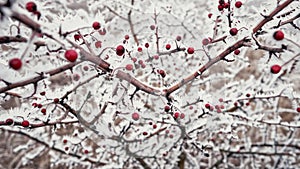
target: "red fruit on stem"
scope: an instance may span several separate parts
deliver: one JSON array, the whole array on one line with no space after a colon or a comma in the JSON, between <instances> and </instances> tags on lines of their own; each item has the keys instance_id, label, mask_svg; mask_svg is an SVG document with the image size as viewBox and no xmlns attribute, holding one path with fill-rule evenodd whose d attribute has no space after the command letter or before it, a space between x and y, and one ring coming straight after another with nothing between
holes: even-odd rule
<instances>
[{"instance_id":1,"label":"red fruit on stem","mask_svg":"<svg viewBox=\"0 0 300 169\"><path fill-rule=\"evenodd\" d=\"M25 120L20 124L24 127L29 127L29 123L30 125L29 121Z\"/></svg>"},{"instance_id":2,"label":"red fruit on stem","mask_svg":"<svg viewBox=\"0 0 300 169\"><path fill-rule=\"evenodd\" d=\"M59 101L59 99L58 98L54 98L53 102L54 100L54 103L58 103Z\"/></svg>"},{"instance_id":3,"label":"red fruit on stem","mask_svg":"<svg viewBox=\"0 0 300 169\"><path fill-rule=\"evenodd\" d=\"M137 62L137 58L135 57L134 57L131 59L134 63Z\"/></svg>"},{"instance_id":4,"label":"red fruit on stem","mask_svg":"<svg viewBox=\"0 0 300 169\"><path fill-rule=\"evenodd\" d=\"M136 112L135 111L132 115L132 119L136 121L139 120L139 114Z\"/></svg>"},{"instance_id":5,"label":"red fruit on stem","mask_svg":"<svg viewBox=\"0 0 300 169\"><path fill-rule=\"evenodd\" d=\"M101 48L102 46L102 42L101 41L97 41L96 43L95 41L95 47L97 48Z\"/></svg>"},{"instance_id":6,"label":"red fruit on stem","mask_svg":"<svg viewBox=\"0 0 300 169\"><path fill-rule=\"evenodd\" d=\"M209 109L211 107L209 103L207 103L206 105L205 103L205 108Z\"/></svg>"},{"instance_id":7,"label":"red fruit on stem","mask_svg":"<svg viewBox=\"0 0 300 169\"><path fill-rule=\"evenodd\" d=\"M40 110L42 111L41 112L44 114L46 113L46 109L44 108Z\"/></svg>"},{"instance_id":8,"label":"red fruit on stem","mask_svg":"<svg viewBox=\"0 0 300 169\"><path fill-rule=\"evenodd\" d=\"M133 70L133 65L131 64L127 64L125 67L125 69L129 71Z\"/></svg>"},{"instance_id":9,"label":"red fruit on stem","mask_svg":"<svg viewBox=\"0 0 300 169\"><path fill-rule=\"evenodd\" d=\"M176 117L176 119L179 118L180 114L179 112L175 112L173 115L175 119Z\"/></svg>"},{"instance_id":10,"label":"red fruit on stem","mask_svg":"<svg viewBox=\"0 0 300 169\"><path fill-rule=\"evenodd\" d=\"M208 16L208 18L211 18L212 17L212 13L209 13Z\"/></svg>"},{"instance_id":11,"label":"red fruit on stem","mask_svg":"<svg viewBox=\"0 0 300 169\"><path fill-rule=\"evenodd\" d=\"M14 58L9 61L9 65L12 69L17 70L19 70L22 66L22 61L18 58Z\"/></svg>"},{"instance_id":12,"label":"red fruit on stem","mask_svg":"<svg viewBox=\"0 0 300 169\"><path fill-rule=\"evenodd\" d=\"M140 65L144 64L143 60L139 60L138 62Z\"/></svg>"},{"instance_id":13,"label":"red fruit on stem","mask_svg":"<svg viewBox=\"0 0 300 169\"><path fill-rule=\"evenodd\" d=\"M300 107L299 107L296 109L298 113L299 111L300 113Z\"/></svg>"},{"instance_id":14,"label":"red fruit on stem","mask_svg":"<svg viewBox=\"0 0 300 169\"><path fill-rule=\"evenodd\" d=\"M240 52L239 48L238 50L237 48L234 52L235 55L238 55Z\"/></svg>"},{"instance_id":15,"label":"red fruit on stem","mask_svg":"<svg viewBox=\"0 0 300 169\"><path fill-rule=\"evenodd\" d=\"M229 7L229 3L227 2L223 4L223 8L227 8L226 9Z\"/></svg>"},{"instance_id":16,"label":"red fruit on stem","mask_svg":"<svg viewBox=\"0 0 300 169\"><path fill-rule=\"evenodd\" d=\"M223 5L218 5L218 10L221 11L223 10Z\"/></svg>"},{"instance_id":17,"label":"red fruit on stem","mask_svg":"<svg viewBox=\"0 0 300 169\"><path fill-rule=\"evenodd\" d=\"M36 103L32 103L33 108L34 107L37 107L39 105Z\"/></svg>"},{"instance_id":18,"label":"red fruit on stem","mask_svg":"<svg viewBox=\"0 0 300 169\"><path fill-rule=\"evenodd\" d=\"M88 154L90 152L88 150L84 150L84 154Z\"/></svg>"},{"instance_id":19,"label":"red fruit on stem","mask_svg":"<svg viewBox=\"0 0 300 169\"><path fill-rule=\"evenodd\" d=\"M145 43L145 47L148 48L149 48L149 43Z\"/></svg>"},{"instance_id":20,"label":"red fruit on stem","mask_svg":"<svg viewBox=\"0 0 300 169\"><path fill-rule=\"evenodd\" d=\"M100 29L101 26L99 22L95 21L94 23L93 21L92 27L96 30Z\"/></svg>"},{"instance_id":21,"label":"red fruit on stem","mask_svg":"<svg viewBox=\"0 0 300 169\"><path fill-rule=\"evenodd\" d=\"M40 108L44 106L42 104L38 104L37 107Z\"/></svg>"},{"instance_id":22,"label":"red fruit on stem","mask_svg":"<svg viewBox=\"0 0 300 169\"><path fill-rule=\"evenodd\" d=\"M31 1L27 3L26 2L26 7L27 11L31 12L35 12L37 9L37 7L35 3Z\"/></svg>"},{"instance_id":23,"label":"red fruit on stem","mask_svg":"<svg viewBox=\"0 0 300 169\"><path fill-rule=\"evenodd\" d=\"M75 62L78 56L77 52L75 50L71 49L70 49L66 51L64 56L65 56L66 59L71 62Z\"/></svg>"},{"instance_id":24,"label":"red fruit on stem","mask_svg":"<svg viewBox=\"0 0 300 169\"><path fill-rule=\"evenodd\" d=\"M177 36L176 39L178 41L180 41L182 39L181 36Z\"/></svg>"},{"instance_id":25,"label":"red fruit on stem","mask_svg":"<svg viewBox=\"0 0 300 169\"><path fill-rule=\"evenodd\" d=\"M47 93L44 91L39 93L41 94L39 95L43 96Z\"/></svg>"},{"instance_id":26,"label":"red fruit on stem","mask_svg":"<svg viewBox=\"0 0 300 169\"><path fill-rule=\"evenodd\" d=\"M167 105L164 107L164 111L168 112L170 110L170 106Z\"/></svg>"},{"instance_id":27,"label":"red fruit on stem","mask_svg":"<svg viewBox=\"0 0 300 169\"><path fill-rule=\"evenodd\" d=\"M65 144L68 142L65 138L63 141L64 145Z\"/></svg>"},{"instance_id":28,"label":"red fruit on stem","mask_svg":"<svg viewBox=\"0 0 300 169\"><path fill-rule=\"evenodd\" d=\"M284 34L281 30L277 30L279 31L274 32L273 37L274 39L279 41L280 40L284 39Z\"/></svg>"},{"instance_id":29,"label":"red fruit on stem","mask_svg":"<svg viewBox=\"0 0 300 169\"><path fill-rule=\"evenodd\" d=\"M157 125L155 123L153 126L153 129L156 129L157 127Z\"/></svg>"},{"instance_id":30,"label":"red fruit on stem","mask_svg":"<svg viewBox=\"0 0 300 169\"><path fill-rule=\"evenodd\" d=\"M276 64L277 65L273 65L271 68L271 73L276 74L280 72L281 68L281 66Z\"/></svg>"},{"instance_id":31,"label":"red fruit on stem","mask_svg":"<svg viewBox=\"0 0 300 169\"><path fill-rule=\"evenodd\" d=\"M155 28L155 25L151 25L150 28L152 30L156 29Z\"/></svg>"},{"instance_id":32,"label":"red fruit on stem","mask_svg":"<svg viewBox=\"0 0 300 169\"><path fill-rule=\"evenodd\" d=\"M125 49L122 45L118 45L120 46L117 46L116 50L116 54L119 56L122 56L124 54L125 50Z\"/></svg>"},{"instance_id":33,"label":"red fruit on stem","mask_svg":"<svg viewBox=\"0 0 300 169\"><path fill-rule=\"evenodd\" d=\"M238 29L236 28L231 28L229 32L232 36L234 36L238 33Z\"/></svg>"},{"instance_id":34,"label":"red fruit on stem","mask_svg":"<svg viewBox=\"0 0 300 169\"><path fill-rule=\"evenodd\" d=\"M74 37L75 41L79 41L81 37L81 35L77 34L75 34Z\"/></svg>"},{"instance_id":35,"label":"red fruit on stem","mask_svg":"<svg viewBox=\"0 0 300 169\"><path fill-rule=\"evenodd\" d=\"M205 37L202 41L203 46L204 45L208 45L210 42L210 40L206 38Z\"/></svg>"},{"instance_id":36,"label":"red fruit on stem","mask_svg":"<svg viewBox=\"0 0 300 169\"><path fill-rule=\"evenodd\" d=\"M168 51L171 47L171 45L170 44L166 44L166 46L165 46Z\"/></svg>"},{"instance_id":37,"label":"red fruit on stem","mask_svg":"<svg viewBox=\"0 0 300 169\"><path fill-rule=\"evenodd\" d=\"M127 40L129 39L129 35L125 35L124 39L125 37L125 40Z\"/></svg>"},{"instance_id":38,"label":"red fruit on stem","mask_svg":"<svg viewBox=\"0 0 300 169\"><path fill-rule=\"evenodd\" d=\"M182 114L181 112L180 117L182 120L185 116L185 114L183 113Z\"/></svg>"},{"instance_id":39,"label":"red fruit on stem","mask_svg":"<svg viewBox=\"0 0 300 169\"><path fill-rule=\"evenodd\" d=\"M194 52L194 48L193 47L189 47L187 50L188 54L193 54Z\"/></svg>"},{"instance_id":40,"label":"red fruit on stem","mask_svg":"<svg viewBox=\"0 0 300 169\"><path fill-rule=\"evenodd\" d=\"M101 35L105 35L106 33L106 29L104 28L101 30L99 30L99 34Z\"/></svg>"},{"instance_id":41,"label":"red fruit on stem","mask_svg":"<svg viewBox=\"0 0 300 169\"><path fill-rule=\"evenodd\" d=\"M142 47L138 47L137 51L138 49L138 52L142 52Z\"/></svg>"},{"instance_id":42,"label":"red fruit on stem","mask_svg":"<svg viewBox=\"0 0 300 169\"><path fill-rule=\"evenodd\" d=\"M14 121L12 120L14 119L9 118L7 119L6 119L5 123L8 125L12 125Z\"/></svg>"},{"instance_id":43,"label":"red fruit on stem","mask_svg":"<svg viewBox=\"0 0 300 169\"><path fill-rule=\"evenodd\" d=\"M242 2L240 1L236 1L235 6L236 8L240 8L242 6Z\"/></svg>"},{"instance_id":44,"label":"red fruit on stem","mask_svg":"<svg viewBox=\"0 0 300 169\"><path fill-rule=\"evenodd\" d=\"M159 74L164 78L166 75L165 71L163 70L159 70Z\"/></svg>"},{"instance_id":45,"label":"red fruit on stem","mask_svg":"<svg viewBox=\"0 0 300 169\"><path fill-rule=\"evenodd\" d=\"M156 60L160 59L159 58L159 55L155 55L152 57Z\"/></svg>"}]
</instances>

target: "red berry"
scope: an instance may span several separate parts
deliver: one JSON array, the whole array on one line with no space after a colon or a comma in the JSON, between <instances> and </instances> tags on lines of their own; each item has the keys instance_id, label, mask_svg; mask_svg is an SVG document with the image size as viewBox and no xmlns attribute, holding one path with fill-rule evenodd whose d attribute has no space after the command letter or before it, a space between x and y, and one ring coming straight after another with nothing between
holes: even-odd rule
<instances>
[{"instance_id":1,"label":"red berry","mask_svg":"<svg viewBox=\"0 0 300 169\"><path fill-rule=\"evenodd\" d=\"M14 58L9 61L9 66L15 70L19 70L22 66L22 61L18 58Z\"/></svg>"},{"instance_id":2,"label":"red berry","mask_svg":"<svg viewBox=\"0 0 300 169\"><path fill-rule=\"evenodd\" d=\"M77 34L75 34L74 37L75 41L79 41L81 37L81 35Z\"/></svg>"},{"instance_id":3,"label":"red berry","mask_svg":"<svg viewBox=\"0 0 300 169\"><path fill-rule=\"evenodd\" d=\"M140 65L144 64L143 60L139 60L138 62Z\"/></svg>"},{"instance_id":4,"label":"red berry","mask_svg":"<svg viewBox=\"0 0 300 169\"><path fill-rule=\"evenodd\" d=\"M25 120L20 124L24 127L29 127L29 123L30 125L29 121Z\"/></svg>"},{"instance_id":5,"label":"red berry","mask_svg":"<svg viewBox=\"0 0 300 169\"><path fill-rule=\"evenodd\" d=\"M84 150L84 154L88 154L90 152L88 150Z\"/></svg>"},{"instance_id":6,"label":"red berry","mask_svg":"<svg viewBox=\"0 0 300 169\"><path fill-rule=\"evenodd\" d=\"M37 107L40 108L44 106L42 104L38 104Z\"/></svg>"},{"instance_id":7,"label":"red berry","mask_svg":"<svg viewBox=\"0 0 300 169\"><path fill-rule=\"evenodd\" d=\"M273 37L274 39L279 41L280 40L284 39L284 34L281 30L277 30L279 31L274 32Z\"/></svg>"},{"instance_id":8,"label":"red berry","mask_svg":"<svg viewBox=\"0 0 300 169\"><path fill-rule=\"evenodd\" d=\"M238 50L237 48L234 52L235 55L238 55L240 52L239 48Z\"/></svg>"},{"instance_id":9,"label":"red berry","mask_svg":"<svg viewBox=\"0 0 300 169\"><path fill-rule=\"evenodd\" d=\"M8 125L12 125L14 121L12 120L14 119L9 118L7 119L6 119L5 123Z\"/></svg>"},{"instance_id":10,"label":"red berry","mask_svg":"<svg viewBox=\"0 0 300 169\"><path fill-rule=\"evenodd\" d=\"M188 54L193 54L194 52L194 48L193 47L189 47L187 50Z\"/></svg>"},{"instance_id":11,"label":"red berry","mask_svg":"<svg viewBox=\"0 0 300 169\"><path fill-rule=\"evenodd\" d=\"M153 58L157 60L159 59L159 55L154 55Z\"/></svg>"},{"instance_id":12,"label":"red berry","mask_svg":"<svg viewBox=\"0 0 300 169\"><path fill-rule=\"evenodd\" d=\"M101 48L102 46L102 42L101 41L97 41L96 43L95 41L95 47L97 48Z\"/></svg>"},{"instance_id":13,"label":"red berry","mask_svg":"<svg viewBox=\"0 0 300 169\"><path fill-rule=\"evenodd\" d=\"M159 70L159 74L164 78L166 75L165 71L163 70Z\"/></svg>"},{"instance_id":14,"label":"red berry","mask_svg":"<svg viewBox=\"0 0 300 169\"><path fill-rule=\"evenodd\" d=\"M226 9L229 7L229 2L228 4L227 2L223 4L223 8L227 8Z\"/></svg>"},{"instance_id":15,"label":"red berry","mask_svg":"<svg viewBox=\"0 0 300 169\"><path fill-rule=\"evenodd\" d=\"M208 18L211 18L212 17L212 13L209 13L208 16Z\"/></svg>"},{"instance_id":16,"label":"red berry","mask_svg":"<svg viewBox=\"0 0 300 169\"><path fill-rule=\"evenodd\" d=\"M138 49L138 52L142 52L142 47L138 47L137 51Z\"/></svg>"},{"instance_id":17,"label":"red berry","mask_svg":"<svg viewBox=\"0 0 300 169\"><path fill-rule=\"evenodd\" d=\"M176 39L178 41L180 41L182 39L181 36L177 36Z\"/></svg>"},{"instance_id":18,"label":"red berry","mask_svg":"<svg viewBox=\"0 0 300 169\"><path fill-rule=\"evenodd\" d=\"M207 103L206 105L205 103L205 108L209 109L211 107L209 103Z\"/></svg>"},{"instance_id":19,"label":"red berry","mask_svg":"<svg viewBox=\"0 0 300 169\"><path fill-rule=\"evenodd\" d=\"M141 67L144 68L147 66L143 63L142 65L141 63Z\"/></svg>"},{"instance_id":20,"label":"red berry","mask_svg":"<svg viewBox=\"0 0 300 169\"><path fill-rule=\"evenodd\" d=\"M167 113L170 109L170 106L166 105L164 108L164 109Z\"/></svg>"},{"instance_id":21,"label":"red berry","mask_svg":"<svg viewBox=\"0 0 300 169\"><path fill-rule=\"evenodd\" d=\"M44 91L39 93L41 94L39 95L43 96L47 93Z\"/></svg>"},{"instance_id":22,"label":"red berry","mask_svg":"<svg viewBox=\"0 0 300 169\"><path fill-rule=\"evenodd\" d=\"M166 48L168 51L171 47L171 45L169 44L168 45L167 43Z\"/></svg>"},{"instance_id":23,"label":"red berry","mask_svg":"<svg viewBox=\"0 0 300 169\"><path fill-rule=\"evenodd\" d=\"M26 3L26 7L27 11L31 12L35 12L37 9L37 7L35 3L31 1L31 2Z\"/></svg>"},{"instance_id":24,"label":"red berry","mask_svg":"<svg viewBox=\"0 0 300 169\"><path fill-rule=\"evenodd\" d=\"M230 31L229 31L232 36L236 35L238 33L238 29L236 28L231 28Z\"/></svg>"},{"instance_id":25,"label":"red berry","mask_svg":"<svg viewBox=\"0 0 300 169\"><path fill-rule=\"evenodd\" d=\"M93 21L92 27L96 30L100 29L101 26L99 22L95 21L94 23Z\"/></svg>"},{"instance_id":26,"label":"red berry","mask_svg":"<svg viewBox=\"0 0 300 169\"><path fill-rule=\"evenodd\" d=\"M69 150L69 147L66 147L64 148L66 152L67 151Z\"/></svg>"},{"instance_id":27,"label":"red berry","mask_svg":"<svg viewBox=\"0 0 300 169\"><path fill-rule=\"evenodd\" d=\"M147 135L148 133L147 132L143 132L143 135Z\"/></svg>"},{"instance_id":28,"label":"red berry","mask_svg":"<svg viewBox=\"0 0 300 169\"><path fill-rule=\"evenodd\" d=\"M139 119L139 114L136 112L135 111L132 115L132 119L136 121Z\"/></svg>"},{"instance_id":29,"label":"red berry","mask_svg":"<svg viewBox=\"0 0 300 169\"><path fill-rule=\"evenodd\" d=\"M219 102L223 102L224 101L223 98L219 98Z\"/></svg>"},{"instance_id":30,"label":"red berry","mask_svg":"<svg viewBox=\"0 0 300 169\"><path fill-rule=\"evenodd\" d=\"M250 97L251 95L252 94L248 93L247 92L246 97Z\"/></svg>"},{"instance_id":31,"label":"red berry","mask_svg":"<svg viewBox=\"0 0 300 169\"><path fill-rule=\"evenodd\" d=\"M65 144L68 142L65 138L63 141L64 145Z\"/></svg>"},{"instance_id":32,"label":"red berry","mask_svg":"<svg viewBox=\"0 0 300 169\"><path fill-rule=\"evenodd\" d=\"M54 100L54 103L58 103L59 101L59 99L58 98L54 98L53 102Z\"/></svg>"},{"instance_id":33,"label":"red berry","mask_svg":"<svg viewBox=\"0 0 300 169\"><path fill-rule=\"evenodd\" d=\"M223 5L218 5L218 10L221 11L223 10Z\"/></svg>"},{"instance_id":34,"label":"red berry","mask_svg":"<svg viewBox=\"0 0 300 169\"><path fill-rule=\"evenodd\" d=\"M276 64L277 65L273 65L271 68L271 73L276 74L280 72L281 68L281 66Z\"/></svg>"},{"instance_id":35,"label":"red berry","mask_svg":"<svg viewBox=\"0 0 300 169\"><path fill-rule=\"evenodd\" d=\"M127 64L125 67L125 69L129 71L133 70L133 65L131 64Z\"/></svg>"},{"instance_id":36,"label":"red berry","mask_svg":"<svg viewBox=\"0 0 300 169\"><path fill-rule=\"evenodd\" d=\"M75 50L71 49L70 49L66 51L64 56L65 56L66 59L71 62L75 62L78 56L77 52Z\"/></svg>"},{"instance_id":37,"label":"red berry","mask_svg":"<svg viewBox=\"0 0 300 169\"><path fill-rule=\"evenodd\" d=\"M116 50L116 54L119 56L122 56L124 54L125 50L125 49L122 45L118 45L120 46L117 46Z\"/></svg>"},{"instance_id":38,"label":"red berry","mask_svg":"<svg viewBox=\"0 0 300 169\"><path fill-rule=\"evenodd\" d=\"M89 70L89 66L85 66L83 67L84 71L88 71Z\"/></svg>"},{"instance_id":39,"label":"red berry","mask_svg":"<svg viewBox=\"0 0 300 169\"><path fill-rule=\"evenodd\" d=\"M106 33L106 29L104 28L101 30L99 30L99 34L101 35L105 35Z\"/></svg>"},{"instance_id":40,"label":"red berry","mask_svg":"<svg viewBox=\"0 0 300 169\"><path fill-rule=\"evenodd\" d=\"M236 1L235 6L237 7L235 8L240 8L242 6L242 2L240 1Z\"/></svg>"},{"instance_id":41,"label":"red berry","mask_svg":"<svg viewBox=\"0 0 300 169\"><path fill-rule=\"evenodd\" d=\"M155 123L153 126L153 129L156 129L157 127L157 125Z\"/></svg>"},{"instance_id":42,"label":"red berry","mask_svg":"<svg viewBox=\"0 0 300 169\"><path fill-rule=\"evenodd\" d=\"M300 113L300 107L299 107L296 109L298 113L299 111Z\"/></svg>"},{"instance_id":43,"label":"red berry","mask_svg":"<svg viewBox=\"0 0 300 169\"><path fill-rule=\"evenodd\" d=\"M46 113L46 109L44 108L40 110L42 111L41 112L44 114Z\"/></svg>"},{"instance_id":44,"label":"red berry","mask_svg":"<svg viewBox=\"0 0 300 169\"><path fill-rule=\"evenodd\" d=\"M208 45L210 42L210 40L206 38L205 37L202 41L203 46L204 45Z\"/></svg>"},{"instance_id":45,"label":"red berry","mask_svg":"<svg viewBox=\"0 0 300 169\"><path fill-rule=\"evenodd\" d=\"M182 120L185 116L185 114L183 113L182 114L181 112L180 117Z\"/></svg>"},{"instance_id":46,"label":"red berry","mask_svg":"<svg viewBox=\"0 0 300 169\"><path fill-rule=\"evenodd\" d=\"M39 105L36 103L32 103L33 108L34 107L37 107Z\"/></svg>"},{"instance_id":47,"label":"red berry","mask_svg":"<svg viewBox=\"0 0 300 169\"><path fill-rule=\"evenodd\" d=\"M175 112L173 115L175 119L179 118L180 114L179 112Z\"/></svg>"},{"instance_id":48,"label":"red berry","mask_svg":"<svg viewBox=\"0 0 300 169\"><path fill-rule=\"evenodd\" d=\"M125 35L125 37L124 37L127 41L129 39L129 35Z\"/></svg>"},{"instance_id":49,"label":"red berry","mask_svg":"<svg viewBox=\"0 0 300 169\"><path fill-rule=\"evenodd\" d=\"M146 43L145 46L147 48L149 48L149 43Z\"/></svg>"},{"instance_id":50,"label":"red berry","mask_svg":"<svg viewBox=\"0 0 300 169\"><path fill-rule=\"evenodd\" d=\"M156 29L155 28L155 25L151 25L150 28L152 30Z\"/></svg>"},{"instance_id":51,"label":"red berry","mask_svg":"<svg viewBox=\"0 0 300 169\"><path fill-rule=\"evenodd\" d=\"M137 59L136 57L133 57L132 60L134 63L138 60Z\"/></svg>"}]
</instances>

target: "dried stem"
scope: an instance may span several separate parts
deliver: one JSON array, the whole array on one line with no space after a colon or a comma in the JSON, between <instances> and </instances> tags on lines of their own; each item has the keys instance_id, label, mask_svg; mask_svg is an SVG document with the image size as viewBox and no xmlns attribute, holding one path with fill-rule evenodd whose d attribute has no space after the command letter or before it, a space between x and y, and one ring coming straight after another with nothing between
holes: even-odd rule
<instances>
[{"instance_id":1,"label":"dried stem","mask_svg":"<svg viewBox=\"0 0 300 169\"><path fill-rule=\"evenodd\" d=\"M259 31L266 23L274 19L273 18L273 17L286 7L295 0L288 0L286 1L280 5L273 11L267 16L263 16L266 17L254 28L253 29L253 33L255 33Z\"/></svg>"}]
</instances>

